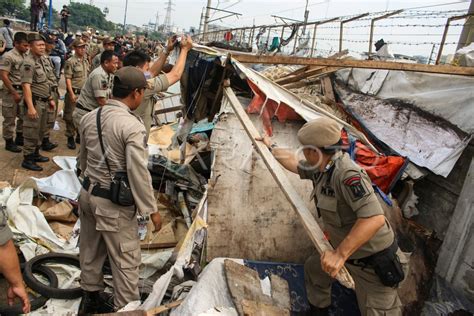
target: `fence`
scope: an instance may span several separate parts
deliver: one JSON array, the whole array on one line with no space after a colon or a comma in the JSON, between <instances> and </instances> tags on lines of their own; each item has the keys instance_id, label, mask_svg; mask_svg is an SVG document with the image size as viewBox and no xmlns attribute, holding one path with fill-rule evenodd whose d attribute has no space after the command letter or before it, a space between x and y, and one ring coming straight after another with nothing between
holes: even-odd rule
<instances>
[{"instance_id":1,"label":"fence","mask_svg":"<svg viewBox=\"0 0 474 316\"><path fill-rule=\"evenodd\" d=\"M195 40L203 42L224 42L234 47L252 50L257 49L259 53L266 53L278 51L284 54L311 57L321 56L325 57L342 51L346 49L364 56L370 59L374 55L373 51L374 39L389 38L387 42L392 49L407 55L409 50L413 55L426 56L425 63L440 63L443 52L447 46L454 52L458 44L464 47L464 43L458 43L459 36L463 24L461 20L468 19L467 25L474 23L473 14L467 14L467 10L431 11L409 10L398 10L389 12L366 13L358 15L344 16L306 23L290 23L274 24L223 29L212 29L208 32L194 35Z\"/></svg>"}]
</instances>

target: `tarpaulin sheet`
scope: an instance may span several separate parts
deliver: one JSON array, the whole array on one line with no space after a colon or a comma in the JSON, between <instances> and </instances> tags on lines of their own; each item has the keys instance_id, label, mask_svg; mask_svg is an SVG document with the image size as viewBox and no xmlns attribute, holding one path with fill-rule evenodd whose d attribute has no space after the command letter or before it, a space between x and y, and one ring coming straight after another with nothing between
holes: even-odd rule
<instances>
[{"instance_id":1,"label":"tarpaulin sheet","mask_svg":"<svg viewBox=\"0 0 474 316\"><path fill-rule=\"evenodd\" d=\"M343 69L336 72L337 78L354 90L376 96L381 99L397 99L402 100L411 104L422 110L446 120L468 133L472 134L474 130L474 77L412 72L365 69Z\"/></svg>"},{"instance_id":2,"label":"tarpaulin sheet","mask_svg":"<svg viewBox=\"0 0 474 316\"><path fill-rule=\"evenodd\" d=\"M414 107L396 100L384 100L354 92L338 83L336 89L344 105L345 110L355 118L365 129L367 133L385 144L400 155L408 157L416 165L427 168L436 174L447 177L465 148L471 139L469 135L452 126L447 122L426 113Z\"/></svg>"}]
</instances>

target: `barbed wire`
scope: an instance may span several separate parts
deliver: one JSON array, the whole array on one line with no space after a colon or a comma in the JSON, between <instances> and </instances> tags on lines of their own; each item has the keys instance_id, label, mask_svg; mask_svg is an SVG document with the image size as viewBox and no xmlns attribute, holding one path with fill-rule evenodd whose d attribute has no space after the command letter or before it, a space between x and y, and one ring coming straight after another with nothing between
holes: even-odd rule
<instances>
[{"instance_id":1,"label":"barbed wire","mask_svg":"<svg viewBox=\"0 0 474 316\"><path fill-rule=\"evenodd\" d=\"M439 45L439 42L409 42L391 41L387 41L387 44L393 44L404 45L413 46L428 45L432 45L434 44ZM367 40L360 40L344 39L343 37L342 41L344 42L355 43L369 43L369 41ZM339 42L340 40L341 39L329 38L320 38L316 37L316 41L335 41ZM445 42L445 45L456 45L459 43L457 42Z\"/></svg>"}]
</instances>

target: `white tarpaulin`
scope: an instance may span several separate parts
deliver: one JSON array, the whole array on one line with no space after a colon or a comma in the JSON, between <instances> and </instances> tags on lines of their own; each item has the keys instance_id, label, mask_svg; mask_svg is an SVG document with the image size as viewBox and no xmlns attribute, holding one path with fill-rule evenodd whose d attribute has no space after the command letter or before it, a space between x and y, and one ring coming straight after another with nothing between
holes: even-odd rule
<instances>
[{"instance_id":1,"label":"white tarpaulin","mask_svg":"<svg viewBox=\"0 0 474 316\"><path fill-rule=\"evenodd\" d=\"M401 155L406 156L414 163L422 167L426 167L436 174L447 177L470 140L470 136L451 127L448 123L430 116L415 108L399 102L391 102L379 99L371 96L353 92L341 85L336 85L336 89L346 108L353 115L377 138Z\"/></svg>"},{"instance_id":2,"label":"white tarpaulin","mask_svg":"<svg viewBox=\"0 0 474 316\"><path fill-rule=\"evenodd\" d=\"M431 74L415 72L392 71L367 69L345 69L337 72L337 78L354 90L372 95L382 99L398 99L412 104L418 108L436 116L440 117L457 126L464 131L470 134L474 133L474 77L437 74Z\"/></svg>"},{"instance_id":3,"label":"white tarpaulin","mask_svg":"<svg viewBox=\"0 0 474 316\"><path fill-rule=\"evenodd\" d=\"M37 178L31 178L36 181L39 191L67 198L73 200L77 200L81 187L81 185L78 179L74 170L59 170L49 177L39 179Z\"/></svg>"}]
</instances>

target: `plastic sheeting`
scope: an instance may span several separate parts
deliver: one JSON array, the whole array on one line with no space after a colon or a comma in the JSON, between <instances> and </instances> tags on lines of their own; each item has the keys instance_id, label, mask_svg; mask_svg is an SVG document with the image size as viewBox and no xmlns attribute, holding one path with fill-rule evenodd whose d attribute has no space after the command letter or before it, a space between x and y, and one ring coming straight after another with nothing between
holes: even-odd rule
<instances>
[{"instance_id":1,"label":"plastic sheeting","mask_svg":"<svg viewBox=\"0 0 474 316\"><path fill-rule=\"evenodd\" d=\"M336 85L336 89L343 102L346 111L352 115L365 128L367 133L387 145L399 154L408 157L411 161L419 166L424 167L441 176L447 177L470 140L471 137L447 123L408 105L394 100L384 100L354 92L340 85Z\"/></svg>"},{"instance_id":2,"label":"plastic sheeting","mask_svg":"<svg viewBox=\"0 0 474 316\"><path fill-rule=\"evenodd\" d=\"M37 178L31 178L36 181L39 191L50 194L67 198L73 200L77 200L81 187L81 185L74 170L59 170L49 177L39 179Z\"/></svg>"},{"instance_id":3,"label":"plastic sheeting","mask_svg":"<svg viewBox=\"0 0 474 316\"><path fill-rule=\"evenodd\" d=\"M337 78L341 80L353 90L376 96L382 99L398 99L412 104L418 108L436 116L440 117L457 126L464 131L471 134L474 133L474 77L410 72L365 69L346 69L336 72Z\"/></svg>"}]
</instances>

